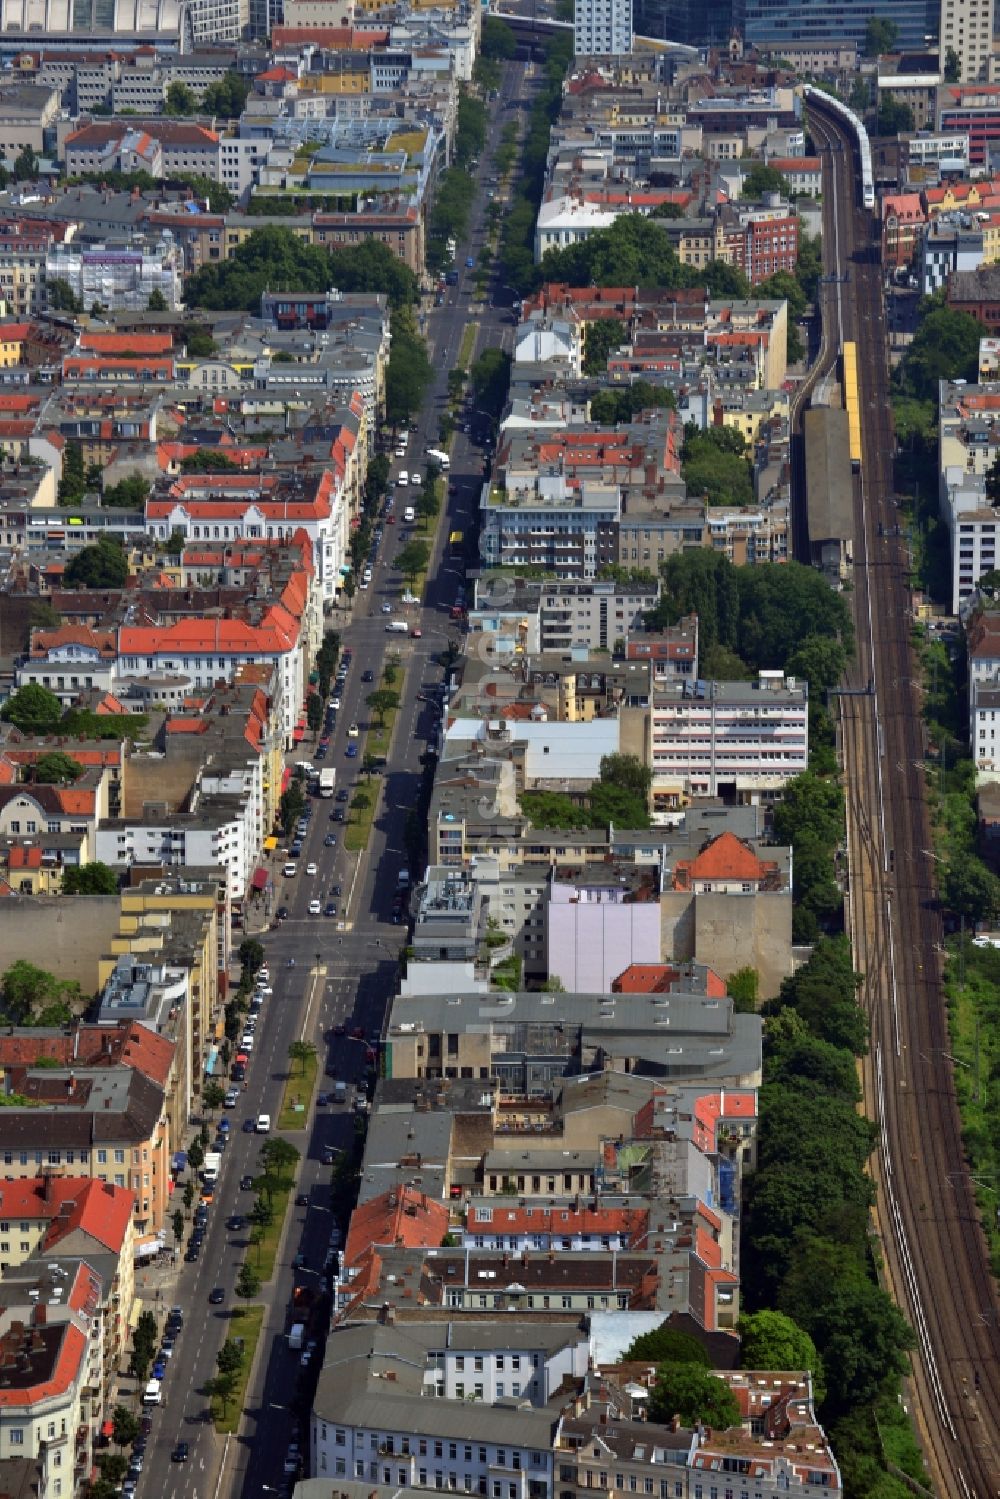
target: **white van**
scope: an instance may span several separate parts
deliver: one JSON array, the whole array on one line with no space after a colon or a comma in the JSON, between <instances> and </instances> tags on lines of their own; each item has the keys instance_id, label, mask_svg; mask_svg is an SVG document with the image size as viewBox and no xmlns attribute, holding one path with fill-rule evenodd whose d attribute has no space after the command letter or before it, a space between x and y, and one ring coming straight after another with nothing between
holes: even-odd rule
<instances>
[{"instance_id":1,"label":"white van","mask_svg":"<svg viewBox=\"0 0 1000 1499\"><path fill-rule=\"evenodd\" d=\"M270 1116L266 1113L262 1113L257 1116L255 1127L255 1132L265 1134L270 1132L271 1122Z\"/></svg>"},{"instance_id":2,"label":"white van","mask_svg":"<svg viewBox=\"0 0 1000 1499\"><path fill-rule=\"evenodd\" d=\"M146 1406L154 1405L158 1405L162 1403L162 1385L160 1381L155 1379L150 1379L145 1388L142 1399L142 1404Z\"/></svg>"},{"instance_id":3,"label":"white van","mask_svg":"<svg viewBox=\"0 0 1000 1499\"><path fill-rule=\"evenodd\" d=\"M397 633L408 634L409 627L405 621L397 620L393 620L385 626L386 633Z\"/></svg>"},{"instance_id":4,"label":"white van","mask_svg":"<svg viewBox=\"0 0 1000 1499\"><path fill-rule=\"evenodd\" d=\"M397 480L398 485L401 487L408 487L409 483L409 475L407 470L401 470Z\"/></svg>"}]
</instances>

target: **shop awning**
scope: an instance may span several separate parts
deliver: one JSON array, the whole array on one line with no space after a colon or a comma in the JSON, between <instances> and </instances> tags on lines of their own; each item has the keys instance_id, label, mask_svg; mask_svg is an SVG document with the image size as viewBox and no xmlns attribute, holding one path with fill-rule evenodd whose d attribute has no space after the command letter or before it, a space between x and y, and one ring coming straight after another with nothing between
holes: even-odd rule
<instances>
[{"instance_id":1,"label":"shop awning","mask_svg":"<svg viewBox=\"0 0 1000 1499\"><path fill-rule=\"evenodd\" d=\"M263 847L265 852L272 852L278 847L278 839L275 837L267 837L264 841Z\"/></svg>"},{"instance_id":2,"label":"shop awning","mask_svg":"<svg viewBox=\"0 0 1000 1499\"><path fill-rule=\"evenodd\" d=\"M256 868L252 877L252 888L256 891L262 891L266 889L269 879L269 874L267 869L260 866Z\"/></svg>"},{"instance_id":3,"label":"shop awning","mask_svg":"<svg viewBox=\"0 0 1000 1499\"><path fill-rule=\"evenodd\" d=\"M112 1420L105 1420L102 1425L101 1430L101 1435L106 1438L110 1438L113 1434L114 1428Z\"/></svg>"},{"instance_id":4,"label":"shop awning","mask_svg":"<svg viewBox=\"0 0 1000 1499\"><path fill-rule=\"evenodd\" d=\"M291 767L287 767L282 771L281 788L282 793L286 790L291 779L292 772Z\"/></svg>"},{"instance_id":5,"label":"shop awning","mask_svg":"<svg viewBox=\"0 0 1000 1499\"><path fill-rule=\"evenodd\" d=\"M186 1169L188 1162L188 1157L186 1152L181 1151L174 1154L172 1160L172 1169L179 1172Z\"/></svg>"},{"instance_id":6,"label":"shop awning","mask_svg":"<svg viewBox=\"0 0 1000 1499\"><path fill-rule=\"evenodd\" d=\"M297 744L303 740L305 736L305 729L301 726L297 726L293 731L293 742Z\"/></svg>"},{"instance_id":7,"label":"shop awning","mask_svg":"<svg viewBox=\"0 0 1000 1499\"><path fill-rule=\"evenodd\" d=\"M145 1260L156 1256L163 1246L161 1240L155 1235L150 1235L136 1240L134 1247L134 1256L137 1261Z\"/></svg>"},{"instance_id":8,"label":"shop awning","mask_svg":"<svg viewBox=\"0 0 1000 1499\"><path fill-rule=\"evenodd\" d=\"M216 1045L209 1048L204 1070L207 1076L212 1076L219 1056L219 1049Z\"/></svg>"}]
</instances>

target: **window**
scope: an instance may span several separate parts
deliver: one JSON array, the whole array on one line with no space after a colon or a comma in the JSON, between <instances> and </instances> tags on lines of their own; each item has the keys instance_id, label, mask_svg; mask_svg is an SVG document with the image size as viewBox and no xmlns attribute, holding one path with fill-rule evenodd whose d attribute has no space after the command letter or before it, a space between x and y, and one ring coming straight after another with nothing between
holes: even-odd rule
<instances>
[{"instance_id":1,"label":"window","mask_svg":"<svg viewBox=\"0 0 1000 1499\"><path fill-rule=\"evenodd\" d=\"M9 1432L11 1445L23 1445L24 1437L23 1428L11 1428L10 1433Z\"/></svg>"}]
</instances>

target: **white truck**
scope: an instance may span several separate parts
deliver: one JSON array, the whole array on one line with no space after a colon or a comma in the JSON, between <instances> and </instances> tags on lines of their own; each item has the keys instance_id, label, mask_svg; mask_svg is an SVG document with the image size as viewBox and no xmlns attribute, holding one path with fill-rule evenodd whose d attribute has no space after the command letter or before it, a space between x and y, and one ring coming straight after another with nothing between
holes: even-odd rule
<instances>
[{"instance_id":1,"label":"white truck","mask_svg":"<svg viewBox=\"0 0 1000 1499\"><path fill-rule=\"evenodd\" d=\"M222 1157L220 1152L214 1152L210 1151L205 1154L201 1175L203 1183L206 1187L214 1186L217 1181L221 1166Z\"/></svg>"},{"instance_id":2,"label":"white truck","mask_svg":"<svg viewBox=\"0 0 1000 1499\"><path fill-rule=\"evenodd\" d=\"M319 775L319 797L324 798L332 798L335 792L336 772L335 767L323 767Z\"/></svg>"},{"instance_id":3,"label":"white truck","mask_svg":"<svg viewBox=\"0 0 1000 1499\"><path fill-rule=\"evenodd\" d=\"M443 450L431 448L427 450L427 458L437 464L442 471L448 471L450 468L450 456Z\"/></svg>"}]
</instances>

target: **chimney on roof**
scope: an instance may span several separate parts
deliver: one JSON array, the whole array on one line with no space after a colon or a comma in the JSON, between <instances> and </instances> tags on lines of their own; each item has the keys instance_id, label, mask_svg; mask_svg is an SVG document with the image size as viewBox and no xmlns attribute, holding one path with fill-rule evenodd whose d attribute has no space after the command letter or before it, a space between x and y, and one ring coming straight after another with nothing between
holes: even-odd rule
<instances>
[{"instance_id":1,"label":"chimney on roof","mask_svg":"<svg viewBox=\"0 0 1000 1499\"><path fill-rule=\"evenodd\" d=\"M391 1326L395 1325L395 1308L387 1302L381 1305L378 1321L380 1325Z\"/></svg>"}]
</instances>

